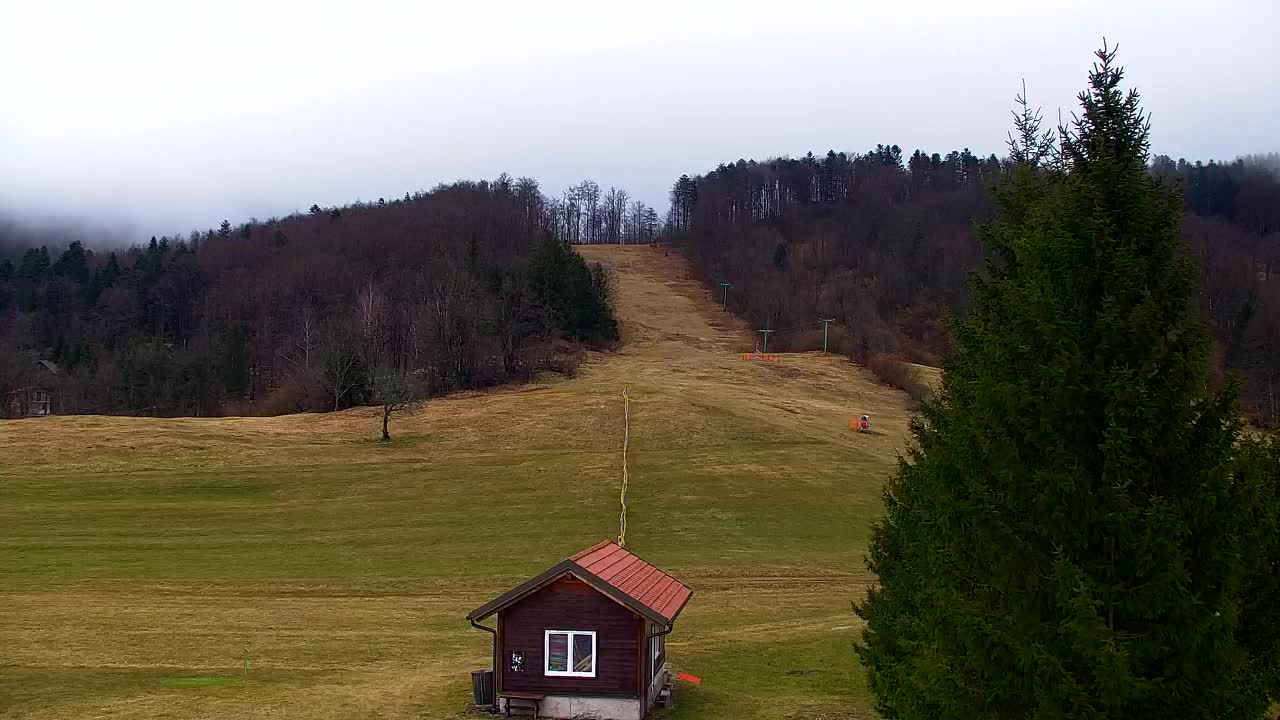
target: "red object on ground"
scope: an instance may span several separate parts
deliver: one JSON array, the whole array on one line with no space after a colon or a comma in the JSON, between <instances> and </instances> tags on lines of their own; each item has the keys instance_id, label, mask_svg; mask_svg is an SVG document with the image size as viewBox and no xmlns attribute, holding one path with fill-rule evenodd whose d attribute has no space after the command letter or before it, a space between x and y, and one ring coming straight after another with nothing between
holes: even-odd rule
<instances>
[{"instance_id":1,"label":"red object on ground","mask_svg":"<svg viewBox=\"0 0 1280 720\"><path fill-rule=\"evenodd\" d=\"M690 675L683 673L677 673L677 678L687 681L696 685L700 685L702 681L700 678Z\"/></svg>"}]
</instances>

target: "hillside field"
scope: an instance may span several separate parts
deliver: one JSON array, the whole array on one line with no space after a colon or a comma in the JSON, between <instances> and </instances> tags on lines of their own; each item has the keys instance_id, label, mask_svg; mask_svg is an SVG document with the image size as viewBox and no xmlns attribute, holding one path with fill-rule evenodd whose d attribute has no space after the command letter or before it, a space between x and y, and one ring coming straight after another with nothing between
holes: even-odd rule
<instances>
[{"instance_id":1,"label":"hillside field","mask_svg":"<svg viewBox=\"0 0 1280 720\"><path fill-rule=\"evenodd\" d=\"M651 246L586 246L582 253L615 269L624 340L618 353L593 356L573 379L549 378L535 385L433 400L414 415L394 418L392 444L378 444L375 409L270 418L175 419L63 417L0 422L0 716L8 718L445 718L469 716L470 671L489 666L490 637L465 621L466 612L575 551L617 534L624 385L631 395L629 548L684 580L695 592L667 645L674 668L704 678L701 686L680 685L672 718L871 718L864 676L851 649L860 627L850 607L868 583L863 560L882 485L907 443L907 399L838 356L783 354L778 362L743 362L741 352L754 344L748 329L724 315L675 254ZM847 420L870 412L875 433L852 433Z\"/></svg>"}]
</instances>

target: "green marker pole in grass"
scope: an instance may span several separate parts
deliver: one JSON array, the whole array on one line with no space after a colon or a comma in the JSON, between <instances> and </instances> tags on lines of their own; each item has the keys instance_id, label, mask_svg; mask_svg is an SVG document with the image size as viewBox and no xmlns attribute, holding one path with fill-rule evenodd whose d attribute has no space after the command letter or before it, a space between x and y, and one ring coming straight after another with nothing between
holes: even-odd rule
<instances>
[{"instance_id":1,"label":"green marker pole in grass","mask_svg":"<svg viewBox=\"0 0 1280 720\"><path fill-rule=\"evenodd\" d=\"M819 321L823 323L824 329L824 333L823 352L826 353L828 352L828 324L834 321L834 318L830 319L825 319L819 318Z\"/></svg>"},{"instance_id":2,"label":"green marker pole in grass","mask_svg":"<svg viewBox=\"0 0 1280 720\"><path fill-rule=\"evenodd\" d=\"M757 331L764 335L764 339L762 352L767 353L767 344L769 333L774 331L770 329L766 329Z\"/></svg>"},{"instance_id":3,"label":"green marker pole in grass","mask_svg":"<svg viewBox=\"0 0 1280 720\"><path fill-rule=\"evenodd\" d=\"M722 311L726 310L727 304L727 292L728 288L732 286L732 283L722 282L720 284L722 288Z\"/></svg>"},{"instance_id":4,"label":"green marker pole in grass","mask_svg":"<svg viewBox=\"0 0 1280 720\"><path fill-rule=\"evenodd\" d=\"M243 675L246 679L249 672L249 648L246 646L244 649Z\"/></svg>"}]
</instances>

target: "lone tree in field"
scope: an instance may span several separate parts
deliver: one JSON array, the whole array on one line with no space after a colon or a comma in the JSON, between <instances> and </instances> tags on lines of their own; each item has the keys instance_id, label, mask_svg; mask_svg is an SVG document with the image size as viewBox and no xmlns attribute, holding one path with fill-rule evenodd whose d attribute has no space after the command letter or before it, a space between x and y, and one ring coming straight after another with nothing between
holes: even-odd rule
<instances>
[{"instance_id":1,"label":"lone tree in field","mask_svg":"<svg viewBox=\"0 0 1280 720\"><path fill-rule=\"evenodd\" d=\"M399 370L383 368L376 371L373 376L372 389L375 401L382 405L382 429L380 442L389 442L391 438L389 431L389 423L392 415L397 412L410 411L422 398L417 385L409 374Z\"/></svg>"},{"instance_id":2,"label":"lone tree in field","mask_svg":"<svg viewBox=\"0 0 1280 720\"><path fill-rule=\"evenodd\" d=\"M1153 179L1147 170L1148 124L1135 91L1121 92L1122 71L1104 46L1081 98L1082 114L1045 144L1036 113L1020 118L1009 177L999 194L999 218L982 232L992 258L985 280L975 280L968 319L957 323L941 391L912 425L916 445L884 492L888 515L875 528L869 562L881 581L856 610L867 623L860 651L882 714L890 718L1260 718L1278 695L1276 453L1245 439L1232 407L1234 390L1207 395L1205 368L1210 342L1193 306L1193 268L1179 245L1179 193Z\"/></svg>"}]
</instances>

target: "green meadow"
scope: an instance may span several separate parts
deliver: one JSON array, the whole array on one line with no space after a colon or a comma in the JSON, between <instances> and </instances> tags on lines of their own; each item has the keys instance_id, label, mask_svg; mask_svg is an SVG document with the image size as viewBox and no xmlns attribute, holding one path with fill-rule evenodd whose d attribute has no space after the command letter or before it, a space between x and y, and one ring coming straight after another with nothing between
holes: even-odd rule
<instances>
[{"instance_id":1,"label":"green meadow","mask_svg":"<svg viewBox=\"0 0 1280 720\"><path fill-rule=\"evenodd\" d=\"M628 548L690 584L695 593L667 644L674 669L703 678L702 685L679 684L671 718L859 718L872 716L865 681L852 647L861 628L849 606L868 586L864 556L882 485L907 443L907 399L840 358L812 353L781 355L777 363L742 361L750 336L692 281L680 260L645 247L593 246L582 251L616 270L624 341L617 352L592 356L573 378L551 377L530 386L440 398L392 421L393 443L377 444L378 419L372 409L270 418L177 419L58 417L0 422L0 712L5 718L449 718L470 716L470 671L488 666L490 638L463 619L469 610L566 556L618 532L624 385L630 396ZM868 411L876 421L873 434L849 432L848 419Z\"/></svg>"}]
</instances>

